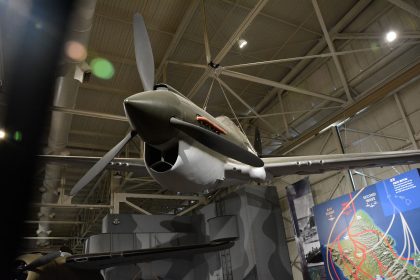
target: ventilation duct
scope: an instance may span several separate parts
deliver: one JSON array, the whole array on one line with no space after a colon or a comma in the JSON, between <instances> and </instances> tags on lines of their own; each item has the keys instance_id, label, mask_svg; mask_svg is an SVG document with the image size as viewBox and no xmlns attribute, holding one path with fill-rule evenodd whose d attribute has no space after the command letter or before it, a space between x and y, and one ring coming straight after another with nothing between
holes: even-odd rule
<instances>
[{"instance_id":1,"label":"ventilation duct","mask_svg":"<svg viewBox=\"0 0 420 280\"><path fill-rule=\"evenodd\" d=\"M80 78L81 69L85 67L86 63L71 61L67 58L63 58L60 76L57 78L53 105L58 107L73 108L75 107L77 95L80 83L83 79ZM70 25L66 42L74 41L80 43L87 51L87 46L92 25L96 2L96 0L79 0L74 11ZM51 154L69 154L66 150L71 123L72 115L59 112L52 112L51 123L46 153ZM60 166L53 164L47 164L45 170L43 184L40 190L42 192L41 203L56 203L58 199L58 190L61 184L61 170ZM56 215L50 207L41 207L38 216L40 221L37 232L38 237L48 237L51 232L48 221ZM37 246L45 246L49 245L48 239L41 239L37 241Z\"/></svg>"}]
</instances>

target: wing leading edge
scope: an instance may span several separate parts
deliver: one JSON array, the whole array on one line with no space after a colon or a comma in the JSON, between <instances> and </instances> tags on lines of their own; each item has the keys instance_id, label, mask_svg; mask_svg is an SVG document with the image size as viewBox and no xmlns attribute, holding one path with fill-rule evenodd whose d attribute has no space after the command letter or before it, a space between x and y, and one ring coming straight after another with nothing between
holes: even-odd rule
<instances>
[{"instance_id":1,"label":"wing leading edge","mask_svg":"<svg viewBox=\"0 0 420 280\"><path fill-rule=\"evenodd\" d=\"M65 264L77 269L89 270L94 269L102 269L114 266L147 262L160 259L177 258L190 257L191 255L211 252L223 250L231 248L234 244L234 242L231 238L227 240L219 240L208 243L189 245L145 249L116 252L89 254L76 255L68 257Z\"/></svg>"},{"instance_id":2,"label":"wing leading edge","mask_svg":"<svg viewBox=\"0 0 420 280\"><path fill-rule=\"evenodd\" d=\"M136 175L140 177L144 177L149 176L143 158L114 158L107 166L106 168L119 171L123 171L132 172ZM83 166L91 166L95 164L101 158L99 157L71 156L56 155L38 155L39 159L48 163L79 165Z\"/></svg>"},{"instance_id":3,"label":"wing leading edge","mask_svg":"<svg viewBox=\"0 0 420 280\"><path fill-rule=\"evenodd\" d=\"M309 174L322 173L328 171L344 169L379 167L397 165L420 163L420 150L409 150L407 151L375 152L367 153L338 154L302 156L262 158L265 170L274 177L278 176L296 174L302 175ZM143 159L139 158L115 158L108 166L107 168L115 170L132 172L138 176L149 176ZM100 159L99 157L67 156L55 155L40 155L40 159L49 163L66 164L92 165Z\"/></svg>"},{"instance_id":4,"label":"wing leading edge","mask_svg":"<svg viewBox=\"0 0 420 280\"><path fill-rule=\"evenodd\" d=\"M379 152L363 153L342 154L322 155L303 156L283 157L263 158L265 170L273 176L278 176L296 174L302 175L320 173L333 170L378 167L409 164L420 163L420 150L412 150L408 151Z\"/></svg>"}]
</instances>

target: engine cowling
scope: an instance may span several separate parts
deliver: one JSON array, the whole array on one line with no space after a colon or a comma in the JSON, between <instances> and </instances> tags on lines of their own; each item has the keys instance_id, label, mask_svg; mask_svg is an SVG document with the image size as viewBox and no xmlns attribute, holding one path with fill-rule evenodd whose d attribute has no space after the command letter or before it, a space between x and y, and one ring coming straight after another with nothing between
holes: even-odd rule
<instances>
[{"instance_id":1,"label":"engine cowling","mask_svg":"<svg viewBox=\"0 0 420 280\"><path fill-rule=\"evenodd\" d=\"M224 171L225 160L222 156L194 141L188 142L180 140L168 148L161 149L145 144L145 163L148 170L151 175L163 188L179 191L185 193L195 193L215 188L219 186L225 178Z\"/></svg>"}]
</instances>

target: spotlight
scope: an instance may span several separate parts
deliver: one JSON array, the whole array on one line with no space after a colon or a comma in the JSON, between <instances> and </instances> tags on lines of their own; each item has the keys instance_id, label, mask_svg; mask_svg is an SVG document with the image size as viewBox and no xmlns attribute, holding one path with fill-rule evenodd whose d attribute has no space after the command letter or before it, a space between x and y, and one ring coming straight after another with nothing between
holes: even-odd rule
<instances>
[{"instance_id":1,"label":"spotlight","mask_svg":"<svg viewBox=\"0 0 420 280\"><path fill-rule=\"evenodd\" d=\"M0 130L0 140L5 139L6 135L5 131L1 129Z\"/></svg>"},{"instance_id":2,"label":"spotlight","mask_svg":"<svg viewBox=\"0 0 420 280\"><path fill-rule=\"evenodd\" d=\"M247 41L243 39L240 39L238 42L239 48L241 48L241 49L245 47L247 45Z\"/></svg>"},{"instance_id":3,"label":"spotlight","mask_svg":"<svg viewBox=\"0 0 420 280\"><path fill-rule=\"evenodd\" d=\"M386 41L389 42L393 42L397 37L397 33L394 31L389 31L386 35Z\"/></svg>"}]
</instances>

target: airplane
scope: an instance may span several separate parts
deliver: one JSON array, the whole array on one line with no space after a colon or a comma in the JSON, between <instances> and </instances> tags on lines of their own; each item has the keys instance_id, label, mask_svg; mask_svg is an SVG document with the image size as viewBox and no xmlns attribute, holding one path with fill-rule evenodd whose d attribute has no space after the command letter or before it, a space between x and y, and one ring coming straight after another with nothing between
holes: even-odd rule
<instances>
[{"instance_id":1,"label":"airplane","mask_svg":"<svg viewBox=\"0 0 420 280\"><path fill-rule=\"evenodd\" d=\"M50 155L39 156L44 160L55 163L94 164L69 192L73 197L96 176L106 168L133 172L141 176L150 175L164 188L175 192L198 193L252 181L259 183L265 183L278 176L294 174L311 174L334 170L416 163L420 163L420 150L373 153L363 153L263 158L258 155L262 152L253 147L244 133L226 116L215 117L205 111L169 85L154 83L154 63L152 50L142 15L135 14L133 23L136 61L144 91L133 95L124 100L124 109L132 130L123 139L101 158L93 157ZM114 253L90 254L70 256L57 251L46 255L32 254L19 257L16 272L16 279L57 279L47 277L69 277L69 279L102 279L98 270L112 266L149 261L174 256L185 256L189 254L222 250L233 246L233 240L222 240L204 244L136 250ZM127 143L138 134L144 142L144 158L115 158ZM217 67L208 59L210 67ZM88 274L85 269L93 269Z\"/></svg>"},{"instance_id":2,"label":"airplane","mask_svg":"<svg viewBox=\"0 0 420 280\"><path fill-rule=\"evenodd\" d=\"M154 60L151 46L143 18L136 13L133 24L136 62L142 83L145 91L132 95L124 100L124 110L132 130L115 146L101 158L47 155L41 157L51 162L72 163L91 163L96 162L71 190L70 195L74 196L105 168L130 171L143 175L148 174L164 188L175 192L192 193L199 193L250 181L261 183L268 182L275 177L292 174L311 174L334 170L416 163L420 161L420 150L373 153L334 154L326 155L260 158L246 136L231 119L225 116L214 117L167 84L154 84ZM114 158L131 139L138 134L144 142L144 159L136 158ZM215 67L211 60L207 58L210 66ZM208 55L208 46L205 51Z\"/></svg>"}]
</instances>

